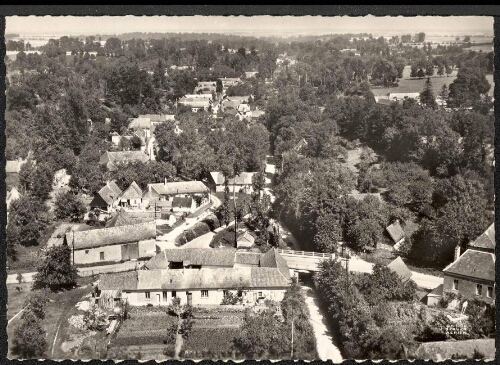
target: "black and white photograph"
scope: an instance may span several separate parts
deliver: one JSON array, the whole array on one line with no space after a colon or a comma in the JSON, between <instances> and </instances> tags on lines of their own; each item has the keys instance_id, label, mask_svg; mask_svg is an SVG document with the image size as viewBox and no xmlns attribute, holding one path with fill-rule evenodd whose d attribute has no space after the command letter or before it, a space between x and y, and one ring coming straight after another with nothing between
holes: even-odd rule
<instances>
[{"instance_id":1,"label":"black and white photograph","mask_svg":"<svg viewBox=\"0 0 500 365\"><path fill-rule=\"evenodd\" d=\"M278 16L264 15L52 16L5 16L5 108L6 268L6 327L9 359L138 360L330 360L336 364L348 360L495 360L495 192L494 41L493 16Z\"/></svg>"}]
</instances>

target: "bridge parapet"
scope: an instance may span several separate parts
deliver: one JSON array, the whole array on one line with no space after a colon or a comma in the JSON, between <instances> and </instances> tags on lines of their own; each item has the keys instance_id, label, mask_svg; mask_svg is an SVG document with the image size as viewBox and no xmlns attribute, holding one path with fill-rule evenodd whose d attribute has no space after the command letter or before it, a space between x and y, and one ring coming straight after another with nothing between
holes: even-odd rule
<instances>
[{"instance_id":1,"label":"bridge parapet","mask_svg":"<svg viewBox=\"0 0 500 365\"><path fill-rule=\"evenodd\" d=\"M306 256L311 257L326 258L326 259L330 258L335 259L336 256L335 253L325 253L317 252L305 251L301 251L282 249L277 249L277 252L282 255Z\"/></svg>"}]
</instances>

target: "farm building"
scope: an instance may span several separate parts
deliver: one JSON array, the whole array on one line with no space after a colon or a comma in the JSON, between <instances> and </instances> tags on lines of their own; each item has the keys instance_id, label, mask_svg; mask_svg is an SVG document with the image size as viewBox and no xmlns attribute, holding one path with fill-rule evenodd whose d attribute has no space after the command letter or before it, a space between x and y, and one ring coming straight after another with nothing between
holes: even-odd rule
<instances>
[{"instance_id":1,"label":"farm building","mask_svg":"<svg viewBox=\"0 0 500 365\"><path fill-rule=\"evenodd\" d=\"M209 193L209 189L200 181L191 181L169 182L165 179L164 183L156 183L148 184L144 195L142 200L149 200L150 203L156 200L169 200L169 198L176 196L180 196L203 195Z\"/></svg>"},{"instance_id":2,"label":"farm building","mask_svg":"<svg viewBox=\"0 0 500 365\"><path fill-rule=\"evenodd\" d=\"M99 209L103 211L110 212L118 203L118 198L122 193L121 189L116 185L115 181L110 181L102 188L95 194L93 199L90 203L90 207L91 209L95 208Z\"/></svg>"},{"instance_id":3,"label":"farm building","mask_svg":"<svg viewBox=\"0 0 500 365\"><path fill-rule=\"evenodd\" d=\"M386 226L386 230L390 237L394 245L393 247L395 250L399 249L400 245L405 241L406 235L399 221L400 220L398 220L387 227Z\"/></svg>"},{"instance_id":4,"label":"farm building","mask_svg":"<svg viewBox=\"0 0 500 365\"><path fill-rule=\"evenodd\" d=\"M127 189L125 189L119 197L119 202L120 206L137 207L141 206L142 200L143 195L142 190L134 180Z\"/></svg>"},{"instance_id":5,"label":"farm building","mask_svg":"<svg viewBox=\"0 0 500 365\"><path fill-rule=\"evenodd\" d=\"M154 256L157 250L156 245L156 223L153 221L144 223L108 228L97 229L81 232L68 232L65 238L66 242L73 250L73 260L75 264L84 264L102 262L117 262L126 260L146 258Z\"/></svg>"},{"instance_id":6,"label":"farm building","mask_svg":"<svg viewBox=\"0 0 500 365\"><path fill-rule=\"evenodd\" d=\"M243 172L233 178L228 179L228 186L231 193L234 189L237 192L241 192L250 193L253 191L252 186L252 178L258 172ZM219 172L210 172L208 182L211 192L223 192L225 187L224 183L225 179L223 173Z\"/></svg>"},{"instance_id":7,"label":"farm building","mask_svg":"<svg viewBox=\"0 0 500 365\"><path fill-rule=\"evenodd\" d=\"M458 293L465 297L481 299L487 302L494 302L495 296L494 288L495 286L495 231L494 224L491 224L489 228L473 242L469 243L469 248L460 256L460 245L455 248L455 260L444 269L443 268L444 280L443 293L449 292Z\"/></svg>"},{"instance_id":8,"label":"farm building","mask_svg":"<svg viewBox=\"0 0 500 365\"><path fill-rule=\"evenodd\" d=\"M102 275L98 286L100 303L108 305L116 300L126 300L132 306L159 305L168 305L174 297L180 298L182 304L187 304L195 306L212 305L219 305L226 294L232 292L242 297L245 304L251 305L262 302L266 299L281 301L286 290L290 283L290 276L288 267L283 259L273 249L267 253L261 255L259 266L233 267L201 267L195 268L142 270L126 273ZM189 256L189 260L201 259L197 263L209 262L209 256L198 256L198 252ZM219 263L234 261L235 253L227 254L224 260L220 260ZM178 249L170 251L186 251ZM217 252L226 250L211 250ZM157 255L162 256L163 252ZM170 252L166 255L174 254ZM177 260L182 258L173 258Z\"/></svg>"}]
</instances>

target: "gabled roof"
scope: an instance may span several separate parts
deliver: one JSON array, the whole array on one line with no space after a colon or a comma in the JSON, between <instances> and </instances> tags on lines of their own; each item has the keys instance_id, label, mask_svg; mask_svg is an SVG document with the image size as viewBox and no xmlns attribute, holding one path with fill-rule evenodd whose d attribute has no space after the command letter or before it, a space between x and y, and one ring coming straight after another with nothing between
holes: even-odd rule
<instances>
[{"instance_id":1,"label":"gabled roof","mask_svg":"<svg viewBox=\"0 0 500 365\"><path fill-rule=\"evenodd\" d=\"M286 262L282 256L278 254L275 248L271 248L270 250L265 253L261 255L261 258L258 266L262 267L277 268L282 275L289 278L289 270L288 266Z\"/></svg>"},{"instance_id":2,"label":"gabled roof","mask_svg":"<svg viewBox=\"0 0 500 365\"><path fill-rule=\"evenodd\" d=\"M469 247L474 248L488 249L493 251L494 253L495 247L495 230L494 223L492 223L484 233L480 235L477 239L471 242L470 241Z\"/></svg>"},{"instance_id":3,"label":"gabled roof","mask_svg":"<svg viewBox=\"0 0 500 365\"><path fill-rule=\"evenodd\" d=\"M116 185L115 181L110 181L112 182L108 182L103 188L102 187L96 195L100 196L105 203L109 205L120 196L122 192L120 188ZM96 205L97 200L95 196L94 198L90 204L91 208L93 206L99 206L99 204Z\"/></svg>"},{"instance_id":4,"label":"gabled roof","mask_svg":"<svg viewBox=\"0 0 500 365\"><path fill-rule=\"evenodd\" d=\"M146 114L144 115L139 115L139 118L149 118L152 123L155 123L169 121L174 121L175 119L175 115L163 114Z\"/></svg>"},{"instance_id":5,"label":"gabled roof","mask_svg":"<svg viewBox=\"0 0 500 365\"><path fill-rule=\"evenodd\" d=\"M191 208L193 201L193 199L189 197L174 197L172 201L172 207L175 208Z\"/></svg>"},{"instance_id":6,"label":"gabled roof","mask_svg":"<svg viewBox=\"0 0 500 365\"><path fill-rule=\"evenodd\" d=\"M18 200L22 196L19 192L14 186L7 194L6 200L7 202L8 207L9 205L12 201Z\"/></svg>"},{"instance_id":7,"label":"gabled roof","mask_svg":"<svg viewBox=\"0 0 500 365\"><path fill-rule=\"evenodd\" d=\"M397 274L404 283L410 279L411 279L412 275L411 271L408 268L401 258L402 257L398 257L386 266L393 272Z\"/></svg>"},{"instance_id":8,"label":"gabled roof","mask_svg":"<svg viewBox=\"0 0 500 365\"><path fill-rule=\"evenodd\" d=\"M142 199L143 194L141 189L138 184L134 181L133 181L125 191L121 194L120 199L126 200L133 199Z\"/></svg>"},{"instance_id":9,"label":"gabled roof","mask_svg":"<svg viewBox=\"0 0 500 365\"><path fill-rule=\"evenodd\" d=\"M472 249L467 249L458 259L446 267L443 271L445 274L455 274L463 276L491 281L495 281L495 254L493 253L480 251Z\"/></svg>"},{"instance_id":10,"label":"gabled roof","mask_svg":"<svg viewBox=\"0 0 500 365\"><path fill-rule=\"evenodd\" d=\"M74 249L86 249L111 245L147 240L156 238L156 225L154 221L149 222L123 226L109 228L97 229L81 232L70 232L66 234L66 240L70 248L74 243Z\"/></svg>"},{"instance_id":11,"label":"gabled roof","mask_svg":"<svg viewBox=\"0 0 500 365\"><path fill-rule=\"evenodd\" d=\"M239 185L251 185L252 183L252 179L255 174L257 174L257 172L242 172L234 178L229 179L228 182L229 186L234 184ZM210 174L212 178L217 185L223 185L225 180L224 175L220 172L210 172Z\"/></svg>"},{"instance_id":12,"label":"gabled roof","mask_svg":"<svg viewBox=\"0 0 500 365\"><path fill-rule=\"evenodd\" d=\"M200 181L182 181L180 182L176 182L158 183L148 184L148 191L153 188L158 194L163 195L190 194L203 193L208 192L209 189Z\"/></svg>"},{"instance_id":13,"label":"gabled roof","mask_svg":"<svg viewBox=\"0 0 500 365\"><path fill-rule=\"evenodd\" d=\"M255 239L255 237L251 235L248 231L245 231L237 237L237 241L243 241L251 243L254 243Z\"/></svg>"},{"instance_id":14,"label":"gabled roof","mask_svg":"<svg viewBox=\"0 0 500 365\"><path fill-rule=\"evenodd\" d=\"M116 227L123 226L131 225L140 223L151 222L155 220L152 218L143 218L131 217L129 213L128 213L124 210L120 210L110 219L106 222L106 228Z\"/></svg>"},{"instance_id":15,"label":"gabled roof","mask_svg":"<svg viewBox=\"0 0 500 365\"><path fill-rule=\"evenodd\" d=\"M187 248L185 249L169 249L163 250L146 263L146 267L151 270L156 269L164 269L168 268L168 262L188 262L192 265L194 265L228 267L233 267L236 250L232 248L214 249L192 248Z\"/></svg>"},{"instance_id":16,"label":"gabled roof","mask_svg":"<svg viewBox=\"0 0 500 365\"><path fill-rule=\"evenodd\" d=\"M401 239L405 238L405 233L401 226L400 222L398 221L397 221L385 228L394 242L395 243L399 242Z\"/></svg>"}]
</instances>

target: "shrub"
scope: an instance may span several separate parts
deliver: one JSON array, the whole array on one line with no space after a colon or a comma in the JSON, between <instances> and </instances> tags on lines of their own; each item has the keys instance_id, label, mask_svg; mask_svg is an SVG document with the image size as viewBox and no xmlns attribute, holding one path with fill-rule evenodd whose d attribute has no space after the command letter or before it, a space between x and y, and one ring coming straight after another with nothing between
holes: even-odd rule
<instances>
[{"instance_id":1,"label":"shrub","mask_svg":"<svg viewBox=\"0 0 500 365\"><path fill-rule=\"evenodd\" d=\"M208 224L204 222L200 222L196 224L191 228L187 230L176 239L176 241L179 245L183 245L188 242L192 241L192 240L209 232L210 232L210 228Z\"/></svg>"},{"instance_id":2,"label":"shrub","mask_svg":"<svg viewBox=\"0 0 500 365\"><path fill-rule=\"evenodd\" d=\"M243 301L243 297L239 297L239 296L230 291L227 291L225 294L221 303L221 305L232 305L241 304Z\"/></svg>"}]
</instances>

